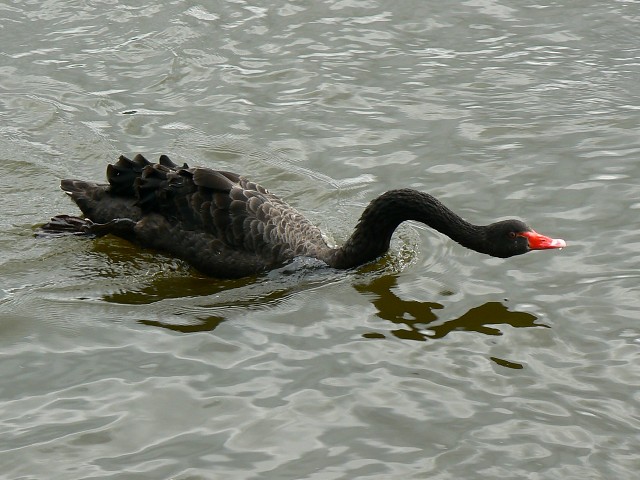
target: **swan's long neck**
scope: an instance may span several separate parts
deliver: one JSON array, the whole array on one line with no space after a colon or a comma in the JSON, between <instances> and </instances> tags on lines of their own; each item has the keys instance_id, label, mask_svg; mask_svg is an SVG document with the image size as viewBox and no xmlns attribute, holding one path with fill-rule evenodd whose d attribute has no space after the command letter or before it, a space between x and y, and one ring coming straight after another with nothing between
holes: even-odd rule
<instances>
[{"instance_id":1,"label":"swan's long neck","mask_svg":"<svg viewBox=\"0 0 640 480\"><path fill-rule=\"evenodd\" d=\"M419 221L444 234L465 247L481 252L486 253L483 247L483 227L474 225L466 221L446 207L431 195L411 189L400 189L387 192L372 201L364 211L352 235L343 246L332 251L325 261L331 266L338 268L348 268L363 264L380 256L388 250L393 233L402 222L409 220Z\"/></svg>"}]
</instances>

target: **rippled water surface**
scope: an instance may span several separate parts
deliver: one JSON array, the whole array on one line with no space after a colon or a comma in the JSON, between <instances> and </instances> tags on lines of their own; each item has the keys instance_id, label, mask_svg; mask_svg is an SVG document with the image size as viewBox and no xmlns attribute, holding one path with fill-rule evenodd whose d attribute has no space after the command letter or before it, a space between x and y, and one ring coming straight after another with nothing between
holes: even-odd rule
<instances>
[{"instance_id":1,"label":"rippled water surface","mask_svg":"<svg viewBox=\"0 0 640 480\"><path fill-rule=\"evenodd\" d=\"M502 0L298 1L139 2L46 0L4 3L0 8L0 188L2 203L0 238L0 463L5 479L471 479L635 479L640 469L640 247L638 221L640 209L640 6L634 1L523 2ZM512 215L524 219L540 232L568 240L569 248L500 260L470 252L421 225L406 224L395 234L389 255L354 272L335 272L304 261L257 278L226 282L206 278L179 261L116 239L34 238L34 228L54 214L78 212L58 188L60 178L103 179L106 165L121 153L140 153L245 173L287 199L339 243L348 236L366 202L388 189L407 186L430 192L468 219L481 224Z\"/></svg>"}]
</instances>

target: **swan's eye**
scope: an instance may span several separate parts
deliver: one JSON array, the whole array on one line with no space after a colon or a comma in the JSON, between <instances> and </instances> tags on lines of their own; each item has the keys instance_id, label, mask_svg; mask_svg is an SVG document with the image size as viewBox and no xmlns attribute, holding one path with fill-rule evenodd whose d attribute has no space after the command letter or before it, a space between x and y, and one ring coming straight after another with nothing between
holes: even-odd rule
<instances>
[{"instance_id":1,"label":"swan's eye","mask_svg":"<svg viewBox=\"0 0 640 480\"><path fill-rule=\"evenodd\" d=\"M511 239L515 239L517 235L515 232L512 231L508 233L508 237Z\"/></svg>"}]
</instances>

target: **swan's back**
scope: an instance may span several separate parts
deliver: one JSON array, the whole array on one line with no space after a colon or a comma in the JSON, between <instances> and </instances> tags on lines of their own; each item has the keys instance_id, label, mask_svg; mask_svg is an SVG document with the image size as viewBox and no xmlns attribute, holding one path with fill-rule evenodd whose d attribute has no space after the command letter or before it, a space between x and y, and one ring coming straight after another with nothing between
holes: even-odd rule
<instances>
[{"instance_id":1,"label":"swan's back","mask_svg":"<svg viewBox=\"0 0 640 480\"><path fill-rule=\"evenodd\" d=\"M273 268L299 255L322 257L329 249L323 239L320 230L293 208L261 186L237 174L200 167L190 169L186 164L179 168L164 154L155 165L139 155L132 160L123 156L106 170L109 184L98 184L75 180L63 180L61 186L78 205L88 219L102 226L101 233L112 233L167 252L184 259L206 274L229 278L246 276Z\"/></svg>"}]
</instances>

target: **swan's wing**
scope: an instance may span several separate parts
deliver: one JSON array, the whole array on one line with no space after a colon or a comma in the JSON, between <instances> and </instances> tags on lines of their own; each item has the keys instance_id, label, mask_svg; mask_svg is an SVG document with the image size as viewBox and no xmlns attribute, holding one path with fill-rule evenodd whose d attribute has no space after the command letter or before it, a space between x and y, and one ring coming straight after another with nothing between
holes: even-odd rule
<instances>
[{"instance_id":1,"label":"swan's wing","mask_svg":"<svg viewBox=\"0 0 640 480\"><path fill-rule=\"evenodd\" d=\"M134 233L141 244L164 250L188 261L201 270L216 276L240 276L271 268L298 255L318 256L318 252L327 248L320 231L296 210L261 186L237 174L202 167L190 168L185 164L180 168L164 155L155 165L139 155L132 160L123 156L107 169L108 186L75 180L64 180L62 184L87 217L97 223L106 224L116 219L127 218L135 222Z\"/></svg>"}]
</instances>

